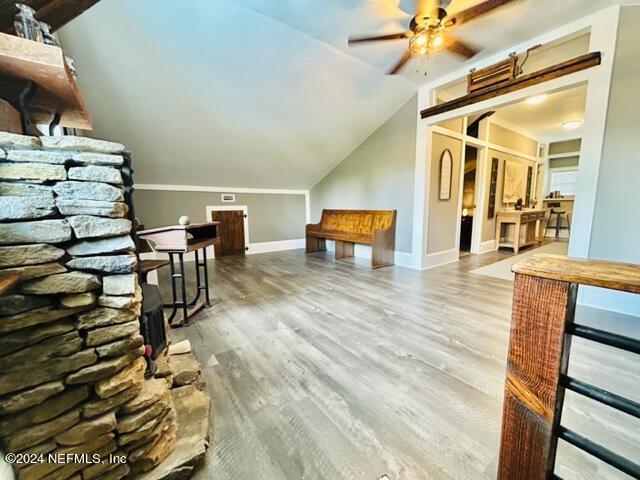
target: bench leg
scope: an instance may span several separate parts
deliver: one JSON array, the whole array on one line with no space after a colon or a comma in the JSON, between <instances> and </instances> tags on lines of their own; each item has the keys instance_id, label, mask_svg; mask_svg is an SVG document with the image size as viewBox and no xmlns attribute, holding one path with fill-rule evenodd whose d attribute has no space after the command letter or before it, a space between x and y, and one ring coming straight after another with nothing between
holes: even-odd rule
<instances>
[{"instance_id":1,"label":"bench leg","mask_svg":"<svg viewBox=\"0 0 640 480\"><path fill-rule=\"evenodd\" d=\"M392 249L382 247L374 245L372 247L372 251L371 264L373 269L377 268L394 265L394 250Z\"/></svg>"},{"instance_id":2,"label":"bench leg","mask_svg":"<svg viewBox=\"0 0 640 480\"><path fill-rule=\"evenodd\" d=\"M349 242L337 240L335 242L335 259L338 260L343 258L354 257L354 242Z\"/></svg>"},{"instance_id":3,"label":"bench leg","mask_svg":"<svg viewBox=\"0 0 640 480\"><path fill-rule=\"evenodd\" d=\"M306 253L310 253L322 251L326 251L326 243L325 239L321 238L312 237L306 236Z\"/></svg>"}]
</instances>

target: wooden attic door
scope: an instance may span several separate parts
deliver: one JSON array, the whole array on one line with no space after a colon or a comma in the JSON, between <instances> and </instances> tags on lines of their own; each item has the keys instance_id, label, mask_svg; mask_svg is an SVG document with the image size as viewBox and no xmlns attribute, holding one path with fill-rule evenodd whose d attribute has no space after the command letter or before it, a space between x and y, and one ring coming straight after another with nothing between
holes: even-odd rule
<instances>
[{"instance_id":1,"label":"wooden attic door","mask_svg":"<svg viewBox=\"0 0 640 480\"><path fill-rule=\"evenodd\" d=\"M224 210L211 212L211 221L220 221L219 232L220 242L214 245L215 257L235 255L245 255L244 211L240 210Z\"/></svg>"}]
</instances>

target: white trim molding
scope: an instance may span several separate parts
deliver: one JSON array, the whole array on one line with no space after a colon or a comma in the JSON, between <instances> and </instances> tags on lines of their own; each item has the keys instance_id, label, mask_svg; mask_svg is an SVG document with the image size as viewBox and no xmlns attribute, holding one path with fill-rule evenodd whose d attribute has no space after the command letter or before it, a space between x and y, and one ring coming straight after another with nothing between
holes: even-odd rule
<instances>
[{"instance_id":1,"label":"white trim molding","mask_svg":"<svg viewBox=\"0 0 640 480\"><path fill-rule=\"evenodd\" d=\"M598 67L586 70L589 75L586 98L578 177L574 206L571 217L572 234L569 242L568 255L576 257L588 257L596 202L600 164L604 143L610 91L621 7L616 5L597 13L598 17L592 25L590 38L589 51L602 51L602 61Z\"/></svg>"},{"instance_id":2,"label":"white trim molding","mask_svg":"<svg viewBox=\"0 0 640 480\"><path fill-rule=\"evenodd\" d=\"M497 250L497 249L495 245L495 240L491 240L485 241L480 243L480 245L479 254L483 254L488 252Z\"/></svg>"},{"instance_id":3,"label":"white trim molding","mask_svg":"<svg viewBox=\"0 0 640 480\"><path fill-rule=\"evenodd\" d=\"M305 248L305 238L297 239L263 242L249 244L249 249L246 253L249 255L256 254L274 252L288 250L301 249Z\"/></svg>"},{"instance_id":4,"label":"white trim molding","mask_svg":"<svg viewBox=\"0 0 640 480\"><path fill-rule=\"evenodd\" d=\"M422 269L424 270L433 268L447 264L457 262L459 261L459 250L457 247L452 249L446 250L438 252L430 253L425 256L425 263Z\"/></svg>"},{"instance_id":5,"label":"white trim molding","mask_svg":"<svg viewBox=\"0 0 640 480\"><path fill-rule=\"evenodd\" d=\"M574 151L576 152L571 152L556 154L550 154L546 157L549 159L554 159L565 158L576 157L580 155L580 151Z\"/></svg>"},{"instance_id":6,"label":"white trim molding","mask_svg":"<svg viewBox=\"0 0 640 480\"><path fill-rule=\"evenodd\" d=\"M267 194L279 194L304 195L308 193L308 190L284 189L258 188L232 187L207 186L191 185L157 184L135 183L133 189L140 190L171 191L196 192L229 193Z\"/></svg>"}]
</instances>

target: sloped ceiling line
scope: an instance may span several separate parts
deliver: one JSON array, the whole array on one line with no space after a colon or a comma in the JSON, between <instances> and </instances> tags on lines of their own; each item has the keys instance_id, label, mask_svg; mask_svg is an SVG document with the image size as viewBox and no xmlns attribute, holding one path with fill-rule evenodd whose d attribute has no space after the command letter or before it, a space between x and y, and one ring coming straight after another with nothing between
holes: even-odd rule
<instances>
[{"instance_id":1,"label":"sloped ceiling line","mask_svg":"<svg viewBox=\"0 0 640 480\"><path fill-rule=\"evenodd\" d=\"M245 5L240 2L239 5L243 8L263 17L293 30L299 34L304 36L330 49L338 55L343 55L377 70L382 74L386 74L387 69L385 69L373 63L365 61L353 54L353 50L343 50L333 45L329 42L313 35L307 31L295 25L292 25L283 21L275 16L266 13L258 9ZM405 78L400 76L395 77L417 89L417 85ZM347 43L347 38L345 35L345 46Z\"/></svg>"}]
</instances>

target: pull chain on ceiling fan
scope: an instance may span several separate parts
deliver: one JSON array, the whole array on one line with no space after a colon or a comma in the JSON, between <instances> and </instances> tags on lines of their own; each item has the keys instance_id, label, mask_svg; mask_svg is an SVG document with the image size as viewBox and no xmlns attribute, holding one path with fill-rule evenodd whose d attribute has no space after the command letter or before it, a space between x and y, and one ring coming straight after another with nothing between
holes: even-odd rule
<instances>
[{"instance_id":1,"label":"pull chain on ceiling fan","mask_svg":"<svg viewBox=\"0 0 640 480\"><path fill-rule=\"evenodd\" d=\"M349 37L348 45L363 43L404 39L408 41L408 45L402 56L387 73L392 74L398 73L411 58L426 59L430 54L445 50L452 52L466 59L470 59L479 52L475 47L460 40L451 34L452 30L461 25L489 13L499 7L511 3L517 0L487 0L465 10L449 15L446 10L452 0L415 0L415 13L410 22L408 31L396 33L359 37Z\"/></svg>"}]
</instances>

